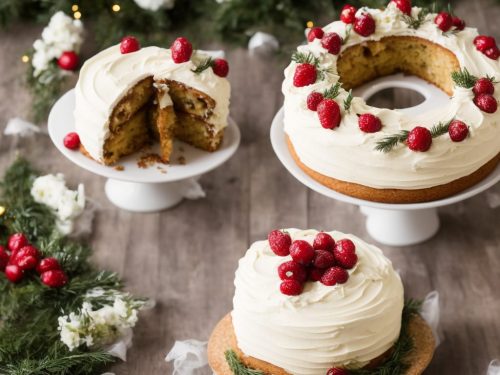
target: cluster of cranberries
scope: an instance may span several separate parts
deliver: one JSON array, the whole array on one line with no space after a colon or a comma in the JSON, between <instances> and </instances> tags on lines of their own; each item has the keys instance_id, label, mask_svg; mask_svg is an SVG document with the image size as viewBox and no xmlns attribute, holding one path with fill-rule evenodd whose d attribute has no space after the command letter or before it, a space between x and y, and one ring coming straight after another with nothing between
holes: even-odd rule
<instances>
[{"instance_id":1,"label":"cluster of cranberries","mask_svg":"<svg viewBox=\"0 0 500 375\"><path fill-rule=\"evenodd\" d=\"M13 283L21 281L27 272L34 270L40 275L41 282L51 288L59 288L65 285L68 281L67 276L61 268L57 260L50 257L42 258L38 250L30 244L26 236L20 232L12 235L8 238L7 249L0 245L0 271L4 272L7 279Z\"/></svg>"},{"instance_id":2,"label":"cluster of cranberries","mask_svg":"<svg viewBox=\"0 0 500 375\"><path fill-rule=\"evenodd\" d=\"M288 233L278 230L274 230L268 234L268 240L272 250L276 255L284 257L290 255L293 260L282 263L278 268L278 274L281 280L280 291L286 295L298 295L302 292L304 283L309 280L312 281L319 281L325 285L330 286L345 283L349 277L347 270L353 268L357 262L358 258L355 252L355 245L350 239L343 239L336 241L328 234L323 232L318 233L315 238L312 245L308 242L304 240L296 240L292 242L290 235Z\"/></svg>"},{"instance_id":3,"label":"cluster of cranberries","mask_svg":"<svg viewBox=\"0 0 500 375\"><path fill-rule=\"evenodd\" d=\"M494 88L493 79L488 77L484 77L478 79L475 83L472 90L474 94L474 102L477 107L483 111L487 113L492 113L496 112L498 105L497 101L493 95L494 93Z\"/></svg>"},{"instance_id":4,"label":"cluster of cranberries","mask_svg":"<svg viewBox=\"0 0 500 375\"><path fill-rule=\"evenodd\" d=\"M341 117L341 112L339 104L333 99L329 98L325 98L323 94L318 92L311 92L307 98L307 106L309 110L313 111L317 111L320 122L323 128L328 129L332 129L340 125Z\"/></svg>"},{"instance_id":5,"label":"cluster of cranberries","mask_svg":"<svg viewBox=\"0 0 500 375\"><path fill-rule=\"evenodd\" d=\"M446 32L450 31L453 27L453 30L460 31L464 29L466 25L464 20L458 17L454 16L447 12L440 12L435 16L434 22L441 31Z\"/></svg>"},{"instance_id":6,"label":"cluster of cranberries","mask_svg":"<svg viewBox=\"0 0 500 375\"><path fill-rule=\"evenodd\" d=\"M374 33L376 25L374 19L369 13L365 13L357 17L356 16L357 9L353 5L346 4L342 9L340 14L340 18L342 22L353 25L353 30L360 35L366 37Z\"/></svg>"},{"instance_id":7,"label":"cluster of cranberries","mask_svg":"<svg viewBox=\"0 0 500 375\"><path fill-rule=\"evenodd\" d=\"M410 131L406 140L406 144L410 150L420 152L424 152L429 150L432 144L432 135L430 131L426 128L421 126L416 126ZM448 128L448 132L450 139L454 142L460 142L464 140L467 136L469 132L468 126L463 122L459 120L454 120L450 122Z\"/></svg>"},{"instance_id":8,"label":"cluster of cranberries","mask_svg":"<svg viewBox=\"0 0 500 375\"><path fill-rule=\"evenodd\" d=\"M481 52L485 55L491 59L496 60L500 57L500 51L497 45L495 38L490 36L480 35L474 38L473 42L477 50Z\"/></svg>"}]
</instances>

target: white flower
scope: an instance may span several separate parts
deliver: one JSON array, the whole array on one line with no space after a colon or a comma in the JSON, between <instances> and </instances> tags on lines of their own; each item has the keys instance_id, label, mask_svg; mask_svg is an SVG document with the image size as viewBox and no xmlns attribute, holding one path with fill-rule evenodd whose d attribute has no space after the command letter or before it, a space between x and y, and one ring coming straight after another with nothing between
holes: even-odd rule
<instances>
[{"instance_id":1,"label":"white flower","mask_svg":"<svg viewBox=\"0 0 500 375\"><path fill-rule=\"evenodd\" d=\"M85 197L84 186L80 184L77 191L70 190L66 186L64 175L60 173L56 175L51 174L39 177L34 180L31 191L31 195L36 202L46 205L52 209L57 217L56 226L60 233L64 234L68 234L72 232L74 225L74 220L83 212L85 205Z\"/></svg>"},{"instance_id":2,"label":"white flower","mask_svg":"<svg viewBox=\"0 0 500 375\"><path fill-rule=\"evenodd\" d=\"M33 45L34 51L32 62L35 78L48 68L50 62L55 59L59 58L62 53L66 51L73 51L78 53L83 42L83 23L79 20L74 20L61 11L59 11L52 16L48 24L42 32L42 38L35 41Z\"/></svg>"},{"instance_id":3,"label":"white flower","mask_svg":"<svg viewBox=\"0 0 500 375\"><path fill-rule=\"evenodd\" d=\"M175 4L175 0L134 0L137 5L142 8L146 10L157 11L161 8L170 9L174 8Z\"/></svg>"}]
</instances>

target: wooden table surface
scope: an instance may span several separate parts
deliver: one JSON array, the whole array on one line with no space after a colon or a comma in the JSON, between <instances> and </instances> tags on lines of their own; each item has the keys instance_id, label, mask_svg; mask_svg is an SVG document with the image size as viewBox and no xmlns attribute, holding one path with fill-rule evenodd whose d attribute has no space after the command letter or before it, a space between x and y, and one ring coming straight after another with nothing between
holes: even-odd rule
<instances>
[{"instance_id":1,"label":"wooden table surface","mask_svg":"<svg viewBox=\"0 0 500 375\"><path fill-rule=\"evenodd\" d=\"M242 144L234 157L220 168L204 176L201 181L208 196L204 199L184 202L171 210L152 214L138 214L122 211L113 206L104 195L105 179L81 170L63 157L45 136L27 139L0 138L0 172L4 171L18 151L45 172L63 172L72 186L83 181L88 195L100 205L95 221L91 242L94 248L94 260L99 267L117 271L123 276L130 291L157 300L156 308L143 314L135 330L134 345L129 352L127 363L118 364L111 369L117 374L170 374L173 368L162 360L175 341L191 338L206 340L218 320L232 308L233 279L238 260L253 241L265 238L270 229L290 227L341 230L371 241L364 226L364 218L357 207L329 199L304 187L288 173L275 156L269 141L270 122L283 101L280 89L285 61L274 58L251 57L244 48L227 52L231 68L229 77L232 87L231 115L239 124L242 134ZM423 244L402 248L381 246L403 276L406 297L422 298L433 289L439 291L441 298L441 324L444 340L426 374L484 374L489 361L500 356L500 208L491 208L491 200L500 194L500 185L467 201L440 210L441 228L437 236ZM4 126L9 118L28 116L30 97L21 85L25 67L19 59L42 30L40 26L17 25L0 33L0 125ZM455 4L455 11L471 25L478 25L481 32L500 38L500 7L488 1L464 1ZM398 97L396 104L404 104L406 99Z\"/></svg>"}]
</instances>

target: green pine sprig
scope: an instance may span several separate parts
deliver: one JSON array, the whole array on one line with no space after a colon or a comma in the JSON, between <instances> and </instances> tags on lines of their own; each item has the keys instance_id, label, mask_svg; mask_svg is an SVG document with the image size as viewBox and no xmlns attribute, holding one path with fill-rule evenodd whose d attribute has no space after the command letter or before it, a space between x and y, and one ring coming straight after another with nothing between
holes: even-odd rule
<instances>
[{"instance_id":1,"label":"green pine sprig","mask_svg":"<svg viewBox=\"0 0 500 375\"><path fill-rule=\"evenodd\" d=\"M376 143L375 151L381 151L385 153L389 152L395 147L399 144L404 142L408 139L409 131L405 130L403 130L398 133L383 138Z\"/></svg>"},{"instance_id":2,"label":"green pine sprig","mask_svg":"<svg viewBox=\"0 0 500 375\"><path fill-rule=\"evenodd\" d=\"M191 71L197 74L198 74L206 70L211 67L212 67L213 63L213 59L210 57L208 57L208 58L204 60L194 69Z\"/></svg>"},{"instance_id":3,"label":"green pine sprig","mask_svg":"<svg viewBox=\"0 0 500 375\"><path fill-rule=\"evenodd\" d=\"M264 375L264 373L260 371L248 368L244 365L238 357L234 350L230 349L226 350L224 354L228 365L233 374L234 375Z\"/></svg>"},{"instance_id":4,"label":"green pine sprig","mask_svg":"<svg viewBox=\"0 0 500 375\"><path fill-rule=\"evenodd\" d=\"M418 14L417 17L413 17L409 15L404 14L402 20L407 24L409 28L417 30L422 24L426 22L426 18L429 13L429 9L425 8L422 8Z\"/></svg>"},{"instance_id":5,"label":"green pine sprig","mask_svg":"<svg viewBox=\"0 0 500 375\"><path fill-rule=\"evenodd\" d=\"M323 93L323 97L329 99L335 99L339 94L339 92L341 85L338 81L337 83L333 85L329 88L324 91Z\"/></svg>"},{"instance_id":6,"label":"green pine sprig","mask_svg":"<svg viewBox=\"0 0 500 375\"><path fill-rule=\"evenodd\" d=\"M447 133L448 133L449 126L452 120L451 120L447 122L440 122L437 124L432 126L430 130L430 131L432 138L435 138Z\"/></svg>"},{"instance_id":7,"label":"green pine sprig","mask_svg":"<svg viewBox=\"0 0 500 375\"><path fill-rule=\"evenodd\" d=\"M294 52L292 55L292 61L293 61L300 64L309 64L314 65L317 69L319 66L319 59L316 57L311 53L306 54L301 52Z\"/></svg>"},{"instance_id":8,"label":"green pine sprig","mask_svg":"<svg viewBox=\"0 0 500 375\"><path fill-rule=\"evenodd\" d=\"M464 67L463 69L451 73L451 77L456 86L465 88L469 89L473 87L477 80L477 77L469 73L469 71Z\"/></svg>"},{"instance_id":9,"label":"green pine sprig","mask_svg":"<svg viewBox=\"0 0 500 375\"><path fill-rule=\"evenodd\" d=\"M349 112L351 107L352 102L353 98L352 91L351 89L348 93L348 95L345 100L344 98L343 104L345 112Z\"/></svg>"}]
</instances>

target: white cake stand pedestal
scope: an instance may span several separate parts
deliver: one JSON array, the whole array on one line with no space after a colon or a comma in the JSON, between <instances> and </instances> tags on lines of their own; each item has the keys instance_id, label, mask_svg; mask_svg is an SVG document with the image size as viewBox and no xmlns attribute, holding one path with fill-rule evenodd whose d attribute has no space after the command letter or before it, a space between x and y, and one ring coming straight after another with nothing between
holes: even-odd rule
<instances>
[{"instance_id":1,"label":"white cake stand pedestal","mask_svg":"<svg viewBox=\"0 0 500 375\"><path fill-rule=\"evenodd\" d=\"M137 212L155 212L170 208L181 202L186 195L187 191L196 187L195 181L203 174L218 167L230 158L238 148L240 141L240 133L236 124L230 118L229 125L226 129L223 142L219 150L213 153L203 151L179 141L175 141L171 165L154 164L146 168L140 168L137 163L140 154L129 155L118 163L124 170L102 165L78 152L67 149L63 144L63 139L67 133L75 131L73 116L73 111L75 103L74 93L71 89L59 99L51 110L48 120L48 131L51 139L60 152L72 162L82 168L108 179L105 186L105 194L111 202L122 209ZM159 152L159 146L155 145L150 152ZM185 165L177 161L181 157L185 160Z\"/></svg>"},{"instance_id":2,"label":"white cake stand pedestal","mask_svg":"<svg viewBox=\"0 0 500 375\"><path fill-rule=\"evenodd\" d=\"M273 121L270 133L272 146L278 158L290 173L302 183L314 191L334 199L359 206L361 211L366 217L366 228L371 237L382 244L394 246L405 246L423 242L434 236L439 230L439 220L437 208L465 200L482 192L500 181L500 166L485 179L476 185L454 196L431 202L411 204L388 204L369 201L348 196L335 191L319 183L304 172L295 162L288 149L283 124L283 109L279 110ZM426 99L422 104L403 110L416 113L436 105L441 105L443 101L449 99L436 88L414 77L405 77L401 75L397 75L379 79L368 86L362 87L355 92L356 96L368 97L383 89L393 87L403 87L413 89L421 93ZM370 90L367 96L364 90Z\"/></svg>"}]
</instances>

